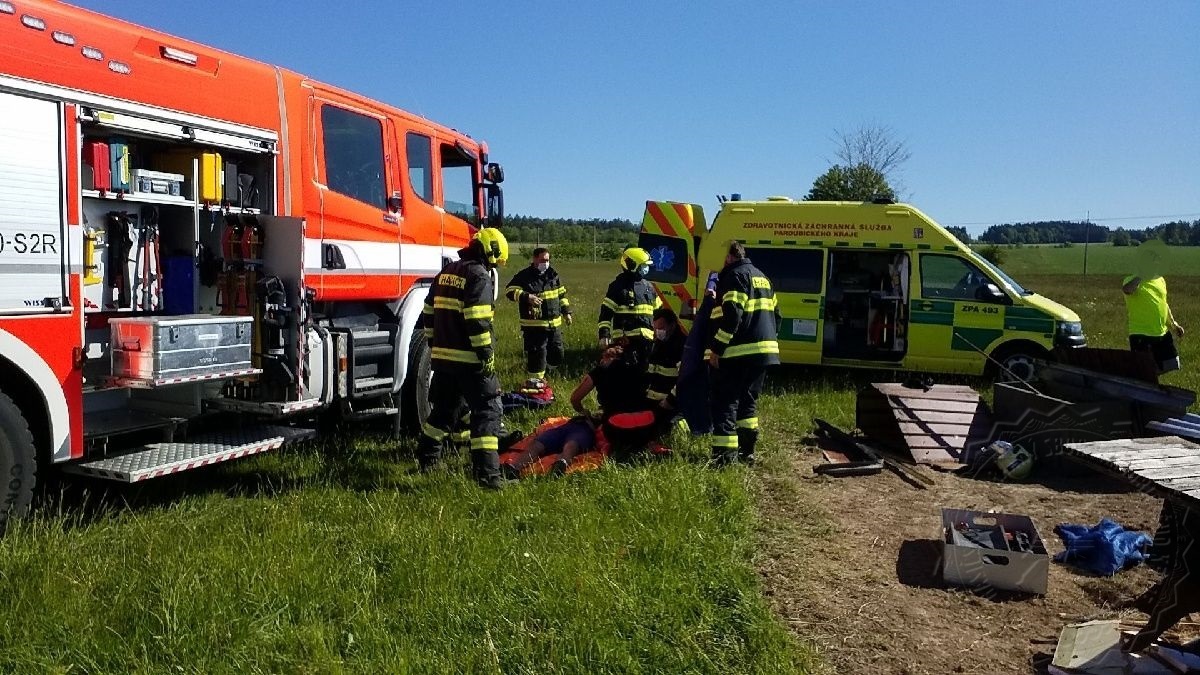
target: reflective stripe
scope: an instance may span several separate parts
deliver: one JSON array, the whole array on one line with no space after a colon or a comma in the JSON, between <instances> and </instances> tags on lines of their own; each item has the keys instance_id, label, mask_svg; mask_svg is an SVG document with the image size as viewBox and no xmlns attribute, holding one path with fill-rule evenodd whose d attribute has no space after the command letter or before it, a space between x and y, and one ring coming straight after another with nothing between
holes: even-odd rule
<instances>
[{"instance_id":1,"label":"reflective stripe","mask_svg":"<svg viewBox=\"0 0 1200 675\"><path fill-rule=\"evenodd\" d=\"M619 315L652 315L656 306L648 304L639 304L632 306L623 306L615 308L615 313Z\"/></svg>"},{"instance_id":2,"label":"reflective stripe","mask_svg":"<svg viewBox=\"0 0 1200 675\"><path fill-rule=\"evenodd\" d=\"M443 431L427 423L422 425L422 430L424 435L438 442L440 442L444 440L447 434Z\"/></svg>"},{"instance_id":3,"label":"reflective stripe","mask_svg":"<svg viewBox=\"0 0 1200 675\"><path fill-rule=\"evenodd\" d=\"M715 338L718 341L723 343L728 344L732 338L732 334L722 329L716 333ZM725 353L728 354L728 351Z\"/></svg>"},{"instance_id":4,"label":"reflective stripe","mask_svg":"<svg viewBox=\"0 0 1200 675\"><path fill-rule=\"evenodd\" d=\"M475 347L480 347L492 344L492 336L490 332L469 336L470 344Z\"/></svg>"},{"instance_id":5,"label":"reflective stripe","mask_svg":"<svg viewBox=\"0 0 1200 675\"><path fill-rule=\"evenodd\" d=\"M423 328L423 333L426 338L431 340L434 336L434 328Z\"/></svg>"},{"instance_id":6,"label":"reflective stripe","mask_svg":"<svg viewBox=\"0 0 1200 675\"><path fill-rule=\"evenodd\" d=\"M506 294L510 299L515 300L521 296L525 291L521 287L517 286L508 286L506 289Z\"/></svg>"},{"instance_id":7,"label":"reflective stripe","mask_svg":"<svg viewBox=\"0 0 1200 675\"><path fill-rule=\"evenodd\" d=\"M612 329L612 321L601 321L598 325L600 329Z\"/></svg>"},{"instance_id":8,"label":"reflective stripe","mask_svg":"<svg viewBox=\"0 0 1200 675\"><path fill-rule=\"evenodd\" d=\"M651 400L658 401L665 400L669 394L652 390L647 390L647 398Z\"/></svg>"},{"instance_id":9,"label":"reflective stripe","mask_svg":"<svg viewBox=\"0 0 1200 675\"><path fill-rule=\"evenodd\" d=\"M745 293L734 290L730 290L723 295L722 303L730 302L737 305L744 305L749 300L749 296Z\"/></svg>"},{"instance_id":10,"label":"reflective stripe","mask_svg":"<svg viewBox=\"0 0 1200 675\"><path fill-rule=\"evenodd\" d=\"M477 305L468 307L463 310L463 314L466 319L489 319L494 317L494 309L492 305Z\"/></svg>"},{"instance_id":11,"label":"reflective stripe","mask_svg":"<svg viewBox=\"0 0 1200 675\"><path fill-rule=\"evenodd\" d=\"M560 305L565 308L569 306L570 305L569 298L568 298L564 295L560 301Z\"/></svg>"},{"instance_id":12,"label":"reflective stripe","mask_svg":"<svg viewBox=\"0 0 1200 675\"><path fill-rule=\"evenodd\" d=\"M677 377L679 374L679 367L670 367L653 364L648 367L648 373L654 375L660 375L672 377Z\"/></svg>"},{"instance_id":13,"label":"reflective stripe","mask_svg":"<svg viewBox=\"0 0 1200 675\"><path fill-rule=\"evenodd\" d=\"M520 325L524 327L559 327L562 323L561 317L556 317L553 319L548 320L528 319L520 319Z\"/></svg>"},{"instance_id":14,"label":"reflective stripe","mask_svg":"<svg viewBox=\"0 0 1200 675\"><path fill-rule=\"evenodd\" d=\"M775 298L762 298L749 301L745 303L745 311L750 312L762 310L775 311L777 304Z\"/></svg>"},{"instance_id":15,"label":"reflective stripe","mask_svg":"<svg viewBox=\"0 0 1200 675\"><path fill-rule=\"evenodd\" d=\"M496 436L483 436L479 437L473 437L470 441L470 448L473 450L499 450L498 439Z\"/></svg>"},{"instance_id":16,"label":"reflective stripe","mask_svg":"<svg viewBox=\"0 0 1200 675\"><path fill-rule=\"evenodd\" d=\"M433 306L429 304L425 304L422 310L422 314L432 315L434 314L434 310Z\"/></svg>"},{"instance_id":17,"label":"reflective stripe","mask_svg":"<svg viewBox=\"0 0 1200 675\"><path fill-rule=\"evenodd\" d=\"M633 337L631 336L642 337L652 341L653 337L653 330L645 328L636 328L638 329L614 330L612 333L612 337Z\"/></svg>"},{"instance_id":18,"label":"reflective stripe","mask_svg":"<svg viewBox=\"0 0 1200 675\"><path fill-rule=\"evenodd\" d=\"M476 352L472 351L455 349L444 347L433 347L431 355L432 359L437 359L455 362L477 364L481 363L480 359Z\"/></svg>"},{"instance_id":19,"label":"reflective stripe","mask_svg":"<svg viewBox=\"0 0 1200 675\"><path fill-rule=\"evenodd\" d=\"M545 371L535 372L527 372L527 378L535 378L540 379L545 377Z\"/></svg>"},{"instance_id":20,"label":"reflective stripe","mask_svg":"<svg viewBox=\"0 0 1200 675\"><path fill-rule=\"evenodd\" d=\"M758 342L732 346L724 350L722 357L725 358L751 355L762 354L779 354L778 341L772 340Z\"/></svg>"},{"instance_id":21,"label":"reflective stripe","mask_svg":"<svg viewBox=\"0 0 1200 675\"><path fill-rule=\"evenodd\" d=\"M558 288L556 289L547 290L537 294L532 294L545 299L551 299L559 297L565 293L565 288Z\"/></svg>"},{"instance_id":22,"label":"reflective stripe","mask_svg":"<svg viewBox=\"0 0 1200 675\"><path fill-rule=\"evenodd\" d=\"M606 296L602 301L602 305L611 309L616 310L618 306L616 302Z\"/></svg>"},{"instance_id":23,"label":"reflective stripe","mask_svg":"<svg viewBox=\"0 0 1200 675\"><path fill-rule=\"evenodd\" d=\"M757 430L759 427L759 421L757 417L753 417L740 420L737 420L736 425L739 429Z\"/></svg>"},{"instance_id":24,"label":"reflective stripe","mask_svg":"<svg viewBox=\"0 0 1200 675\"><path fill-rule=\"evenodd\" d=\"M463 302L459 299L444 297L434 297L433 307L437 309L447 309L455 311L463 311Z\"/></svg>"},{"instance_id":25,"label":"reflective stripe","mask_svg":"<svg viewBox=\"0 0 1200 675\"><path fill-rule=\"evenodd\" d=\"M710 316L710 320L715 320L721 318L723 315L723 307L717 306L711 311Z\"/></svg>"},{"instance_id":26,"label":"reflective stripe","mask_svg":"<svg viewBox=\"0 0 1200 675\"><path fill-rule=\"evenodd\" d=\"M736 435L727 436L713 435L712 438L712 448L738 448L738 439Z\"/></svg>"}]
</instances>

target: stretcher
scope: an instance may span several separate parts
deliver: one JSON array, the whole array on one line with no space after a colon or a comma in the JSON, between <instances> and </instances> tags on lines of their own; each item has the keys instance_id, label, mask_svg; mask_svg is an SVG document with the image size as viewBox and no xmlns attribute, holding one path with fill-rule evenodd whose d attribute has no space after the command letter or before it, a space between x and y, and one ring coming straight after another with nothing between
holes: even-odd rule
<instances>
[{"instance_id":1,"label":"stretcher","mask_svg":"<svg viewBox=\"0 0 1200 675\"><path fill-rule=\"evenodd\" d=\"M575 456L566 470L567 474L594 470L600 468L612 453L612 447L602 426L596 429L595 443L593 449ZM574 418L562 417L548 418L532 432L510 446L500 454L500 464L512 466L535 438L544 432L570 422ZM653 412L641 412L617 414L611 417L608 423L615 429L625 427L630 430L639 429L653 423ZM549 474L554 464L560 458L560 453L553 453L533 460L520 471L520 477L543 476ZM670 449L655 441L647 443L647 448L651 454L660 456L670 454Z\"/></svg>"}]
</instances>

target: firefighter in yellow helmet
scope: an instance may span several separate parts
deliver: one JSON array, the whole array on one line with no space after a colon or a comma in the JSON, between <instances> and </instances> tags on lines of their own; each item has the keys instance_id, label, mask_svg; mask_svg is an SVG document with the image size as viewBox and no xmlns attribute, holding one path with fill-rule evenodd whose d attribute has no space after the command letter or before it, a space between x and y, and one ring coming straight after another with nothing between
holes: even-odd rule
<instances>
[{"instance_id":1,"label":"firefighter in yellow helmet","mask_svg":"<svg viewBox=\"0 0 1200 675\"><path fill-rule=\"evenodd\" d=\"M637 362L644 365L654 338L652 322L653 311L662 305L652 284L646 278L652 265L650 256L643 248L629 247L623 251L619 263L622 270L610 284L601 305L599 316L598 335L601 348L607 347L614 339L627 342L626 352L631 350L637 354Z\"/></svg>"},{"instance_id":2,"label":"firefighter in yellow helmet","mask_svg":"<svg viewBox=\"0 0 1200 675\"><path fill-rule=\"evenodd\" d=\"M495 368L493 321L494 312L493 269L508 262L509 248L505 236L496 228L485 228L478 231L467 247L459 251L459 260L448 263L437 276L425 301L421 322L425 337L431 343L433 376L429 395L431 411L423 426L423 434L418 447L419 469L429 471L439 462L443 445L455 425L469 413L470 451L474 477L484 488L497 489L503 485L499 464L498 437L502 412L498 379Z\"/></svg>"}]
</instances>

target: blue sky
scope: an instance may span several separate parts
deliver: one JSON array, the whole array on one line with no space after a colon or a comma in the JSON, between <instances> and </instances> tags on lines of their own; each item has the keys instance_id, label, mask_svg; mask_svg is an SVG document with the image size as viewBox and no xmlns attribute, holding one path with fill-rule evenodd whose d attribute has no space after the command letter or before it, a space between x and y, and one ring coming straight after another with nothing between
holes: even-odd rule
<instances>
[{"instance_id":1,"label":"blue sky","mask_svg":"<svg viewBox=\"0 0 1200 675\"><path fill-rule=\"evenodd\" d=\"M834 132L869 124L890 127L912 152L900 175L905 198L942 223L978 231L990 223L1090 217L1109 226L1146 226L1173 216L1200 219L1200 3L1196 2L783 2L409 2L393 0L287 1L73 0L80 5L292 69L408 109L484 139L506 170L506 206L513 213L551 217L621 217L639 220L645 199L693 200L712 212L718 195L739 192L749 199L781 194L800 198L835 159Z\"/></svg>"}]
</instances>

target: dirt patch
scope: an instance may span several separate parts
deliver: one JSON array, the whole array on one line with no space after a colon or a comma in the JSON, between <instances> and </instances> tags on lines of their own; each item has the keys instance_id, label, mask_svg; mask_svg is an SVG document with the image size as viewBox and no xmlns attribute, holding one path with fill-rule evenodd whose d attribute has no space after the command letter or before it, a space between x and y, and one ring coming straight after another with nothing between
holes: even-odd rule
<instances>
[{"instance_id":1,"label":"dirt patch","mask_svg":"<svg viewBox=\"0 0 1200 675\"><path fill-rule=\"evenodd\" d=\"M1052 562L1046 597L1014 596L944 587L940 581L940 508L986 509L1032 516L1052 556L1063 548L1052 528L1062 522L1094 524L1106 516L1129 528L1154 532L1162 502L1069 467L1041 473L1054 476L1053 484L1017 484L978 480L922 469L935 483L926 490L917 490L891 473L851 478L813 477L812 466L822 460L816 450L794 439L756 475L762 525L759 568L767 597L797 636L820 652L834 673L1034 673L1033 657L1053 651L1054 640L1065 623L1090 619L1122 617L1140 623L1146 617L1125 605L1157 580L1157 573L1143 566L1106 578L1090 576Z\"/></svg>"}]
</instances>

